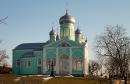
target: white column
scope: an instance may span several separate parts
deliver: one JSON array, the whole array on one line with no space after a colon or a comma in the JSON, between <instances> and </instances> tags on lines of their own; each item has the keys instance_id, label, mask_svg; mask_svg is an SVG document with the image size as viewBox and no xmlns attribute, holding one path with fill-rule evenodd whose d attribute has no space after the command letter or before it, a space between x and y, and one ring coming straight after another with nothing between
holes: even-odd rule
<instances>
[{"instance_id":1,"label":"white column","mask_svg":"<svg viewBox=\"0 0 130 84\"><path fill-rule=\"evenodd\" d=\"M85 60L86 62L85 58L86 60L85 55L85 47L83 47L83 71L84 77L86 75L85 68L85 62L86 64Z\"/></svg>"},{"instance_id":2,"label":"white column","mask_svg":"<svg viewBox=\"0 0 130 84\"><path fill-rule=\"evenodd\" d=\"M46 48L43 48L43 73L45 74L47 69L46 62Z\"/></svg>"},{"instance_id":3,"label":"white column","mask_svg":"<svg viewBox=\"0 0 130 84\"><path fill-rule=\"evenodd\" d=\"M56 48L56 74L59 74L59 59L58 52L58 48Z\"/></svg>"},{"instance_id":4,"label":"white column","mask_svg":"<svg viewBox=\"0 0 130 84\"><path fill-rule=\"evenodd\" d=\"M69 64L70 68L69 73L72 74L72 48L70 48L70 53L69 60Z\"/></svg>"},{"instance_id":5,"label":"white column","mask_svg":"<svg viewBox=\"0 0 130 84\"><path fill-rule=\"evenodd\" d=\"M83 70L84 68L83 72L84 70L84 75L88 75L88 62L89 64L88 59L88 47L87 43L84 47L84 51L83 49L84 53L83 51L84 56L83 54L84 58L83 63Z\"/></svg>"}]
</instances>

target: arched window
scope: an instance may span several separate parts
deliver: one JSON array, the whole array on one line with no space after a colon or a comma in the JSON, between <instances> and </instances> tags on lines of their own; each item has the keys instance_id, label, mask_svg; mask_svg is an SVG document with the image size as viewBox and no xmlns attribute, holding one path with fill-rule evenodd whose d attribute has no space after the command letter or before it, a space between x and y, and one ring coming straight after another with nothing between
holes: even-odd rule
<instances>
[{"instance_id":1,"label":"arched window","mask_svg":"<svg viewBox=\"0 0 130 84\"><path fill-rule=\"evenodd\" d=\"M51 63L50 58L47 58L46 61L47 66L47 70L51 71L50 70L50 61Z\"/></svg>"},{"instance_id":2,"label":"arched window","mask_svg":"<svg viewBox=\"0 0 130 84\"><path fill-rule=\"evenodd\" d=\"M20 66L20 60L18 58L16 61L16 66Z\"/></svg>"},{"instance_id":3,"label":"arched window","mask_svg":"<svg viewBox=\"0 0 130 84\"><path fill-rule=\"evenodd\" d=\"M38 60L38 63L39 65L42 64L42 61L40 57Z\"/></svg>"},{"instance_id":4,"label":"arched window","mask_svg":"<svg viewBox=\"0 0 130 84\"><path fill-rule=\"evenodd\" d=\"M66 42L61 44L60 43L59 47L70 47L70 44Z\"/></svg>"},{"instance_id":5,"label":"arched window","mask_svg":"<svg viewBox=\"0 0 130 84\"><path fill-rule=\"evenodd\" d=\"M78 60L77 63L77 70L82 70L82 64L80 60Z\"/></svg>"},{"instance_id":6,"label":"arched window","mask_svg":"<svg viewBox=\"0 0 130 84\"><path fill-rule=\"evenodd\" d=\"M47 58L46 62L47 66L47 70L49 70L50 71L52 66L52 62L53 62L53 66L56 66L56 58Z\"/></svg>"},{"instance_id":7,"label":"arched window","mask_svg":"<svg viewBox=\"0 0 130 84\"><path fill-rule=\"evenodd\" d=\"M82 63L82 60L79 58L73 58L73 70L82 70L82 65L83 67Z\"/></svg>"},{"instance_id":8,"label":"arched window","mask_svg":"<svg viewBox=\"0 0 130 84\"><path fill-rule=\"evenodd\" d=\"M29 60L28 63L28 67L32 66L31 65L31 60Z\"/></svg>"}]
</instances>

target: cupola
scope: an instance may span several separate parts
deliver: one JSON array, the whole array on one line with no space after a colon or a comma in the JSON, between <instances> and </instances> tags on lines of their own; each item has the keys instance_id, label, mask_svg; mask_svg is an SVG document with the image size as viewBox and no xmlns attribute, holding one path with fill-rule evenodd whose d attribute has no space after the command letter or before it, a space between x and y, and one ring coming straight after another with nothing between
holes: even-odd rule
<instances>
[{"instance_id":1,"label":"cupola","mask_svg":"<svg viewBox=\"0 0 130 84\"><path fill-rule=\"evenodd\" d=\"M75 20L73 16L69 15L67 10L66 9L66 14L60 18L59 22L60 24L67 23L73 23L74 25L75 21Z\"/></svg>"}]
</instances>

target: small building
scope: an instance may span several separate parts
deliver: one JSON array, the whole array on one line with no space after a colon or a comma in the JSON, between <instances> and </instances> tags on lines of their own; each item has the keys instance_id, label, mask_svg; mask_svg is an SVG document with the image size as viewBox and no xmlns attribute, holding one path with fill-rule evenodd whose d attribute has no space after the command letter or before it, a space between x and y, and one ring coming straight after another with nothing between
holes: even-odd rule
<instances>
[{"instance_id":1,"label":"small building","mask_svg":"<svg viewBox=\"0 0 130 84\"><path fill-rule=\"evenodd\" d=\"M53 61L54 67L54 71L56 75L87 75L88 73L88 46L86 38L85 40L83 34L80 30L79 25L75 31L74 23L75 25L75 20L73 16L69 15L67 11L66 12L64 16L63 16L59 19L60 29L60 33L56 32L55 31L52 27L52 29L49 33L50 39L44 43L24 43L17 46L13 50L13 73L16 74L43 74L48 75L52 72L51 71L52 66L51 65Z\"/></svg>"}]
</instances>

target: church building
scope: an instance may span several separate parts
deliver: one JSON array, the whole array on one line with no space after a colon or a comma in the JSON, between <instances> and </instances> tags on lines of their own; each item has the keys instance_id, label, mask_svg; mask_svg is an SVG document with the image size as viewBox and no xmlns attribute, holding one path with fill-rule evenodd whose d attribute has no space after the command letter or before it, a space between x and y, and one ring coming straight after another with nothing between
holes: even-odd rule
<instances>
[{"instance_id":1,"label":"church building","mask_svg":"<svg viewBox=\"0 0 130 84\"><path fill-rule=\"evenodd\" d=\"M55 76L56 75L88 75L88 46L87 41L84 37L82 32L80 30L79 25L76 29L75 26L75 20L73 16L69 15L67 11L66 12L64 16L63 16L59 19L60 29L60 33L56 32L55 31L52 27L52 29L49 33L49 35L50 39L47 41L43 43L24 43L17 46L13 49L13 73L16 74L23 74L21 75L28 74L34 74L34 75L38 74L49 75L51 72L52 66L54 69ZM52 65L53 62L53 66Z\"/></svg>"}]
</instances>

